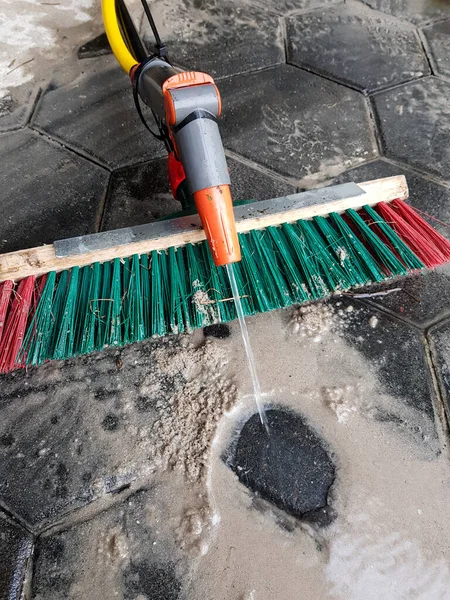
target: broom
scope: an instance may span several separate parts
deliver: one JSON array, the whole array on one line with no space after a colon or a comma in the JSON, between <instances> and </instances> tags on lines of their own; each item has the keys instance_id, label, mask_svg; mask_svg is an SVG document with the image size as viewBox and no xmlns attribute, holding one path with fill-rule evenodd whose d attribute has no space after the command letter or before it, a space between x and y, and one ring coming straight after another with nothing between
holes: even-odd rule
<instances>
[{"instance_id":1,"label":"broom","mask_svg":"<svg viewBox=\"0 0 450 600\"><path fill-rule=\"evenodd\" d=\"M172 333L178 334L211 324L228 322L237 317L226 271L214 264L198 214L131 228L79 237L36 248L0 255L0 372L5 373L20 367L69 358ZM236 223L243 259L233 265L245 316L321 299L351 289L442 264L450 259L450 244L407 204L408 189L403 175L358 184L350 183L235 207Z\"/></svg>"}]
</instances>

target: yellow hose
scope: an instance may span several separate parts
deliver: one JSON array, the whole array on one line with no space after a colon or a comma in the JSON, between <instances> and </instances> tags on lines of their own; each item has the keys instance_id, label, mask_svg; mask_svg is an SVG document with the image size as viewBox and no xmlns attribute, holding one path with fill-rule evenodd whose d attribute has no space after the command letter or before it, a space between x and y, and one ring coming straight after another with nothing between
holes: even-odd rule
<instances>
[{"instance_id":1,"label":"yellow hose","mask_svg":"<svg viewBox=\"0 0 450 600\"><path fill-rule=\"evenodd\" d=\"M119 63L128 75L130 70L138 63L129 51L122 37L117 18L115 7L115 0L102 0L102 12L105 30L109 43L114 54Z\"/></svg>"}]
</instances>

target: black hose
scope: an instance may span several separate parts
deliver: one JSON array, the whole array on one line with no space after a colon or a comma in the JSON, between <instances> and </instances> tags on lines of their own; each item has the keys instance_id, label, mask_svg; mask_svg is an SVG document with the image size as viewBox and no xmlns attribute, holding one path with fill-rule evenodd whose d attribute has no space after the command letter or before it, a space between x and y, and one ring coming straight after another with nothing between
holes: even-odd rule
<instances>
[{"instance_id":1,"label":"black hose","mask_svg":"<svg viewBox=\"0 0 450 600\"><path fill-rule=\"evenodd\" d=\"M148 56L148 54L128 11L126 6L124 0L116 0L116 10L121 28L124 35L124 40L130 52L138 63L144 61Z\"/></svg>"}]
</instances>

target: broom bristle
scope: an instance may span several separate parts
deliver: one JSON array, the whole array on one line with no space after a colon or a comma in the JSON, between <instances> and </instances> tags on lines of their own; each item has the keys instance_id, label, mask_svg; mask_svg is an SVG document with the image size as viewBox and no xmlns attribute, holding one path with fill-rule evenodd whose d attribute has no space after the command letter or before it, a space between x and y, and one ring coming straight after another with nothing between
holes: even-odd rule
<instances>
[{"instance_id":1,"label":"broom bristle","mask_svg":"<svg viewBox=\"0 0 450 600\"><path fill-rule=\"evenodd\" d=\"M224 269L215 266L206 242L158 251L80 268L76 267L58 274L52 272L36 280L34 276L21 280L16 288L10 280L0 285L0 373L26 365L37 365L49 360L67 358L100 350L107 346L120 346L154 336L177 333L236 318L235 308L229 283ZM450 259L450 243L403 202L397 200L389 205L382 202L375 207L365 206L358 212L350 209L342 215L336 213L240 234L242 261L234 264L235 276L241 293L244 315L250 315L318 299L372 282L379 282L424 268L437 266Z\"/></svg>"}]
</instances>

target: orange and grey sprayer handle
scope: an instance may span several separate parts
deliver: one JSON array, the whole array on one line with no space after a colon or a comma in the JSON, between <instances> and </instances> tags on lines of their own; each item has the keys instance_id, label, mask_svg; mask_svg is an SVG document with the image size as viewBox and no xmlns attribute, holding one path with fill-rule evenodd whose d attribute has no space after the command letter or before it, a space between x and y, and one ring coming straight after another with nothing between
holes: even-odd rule
<instances>
[{"instance_id":1,"label":"orange and grey sprayer handle","mask_svg":"<svg viewBox=\"0 0 450 600\"><path fill-rule=\"evenodd\" d=\"M160 60L156 59L147 65L140 75L138 93L144 100L166 123L177 157L182 163L190 193L192 194L216 265L224 265L241 260L241 256L230 191L230 180L223 146L217 121L221 111L221 102L220 95L212 78L204 73L179 71Z\"/></svg>"}]
</instances>

